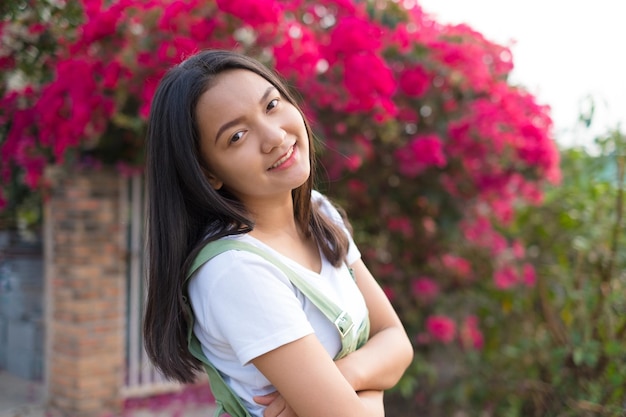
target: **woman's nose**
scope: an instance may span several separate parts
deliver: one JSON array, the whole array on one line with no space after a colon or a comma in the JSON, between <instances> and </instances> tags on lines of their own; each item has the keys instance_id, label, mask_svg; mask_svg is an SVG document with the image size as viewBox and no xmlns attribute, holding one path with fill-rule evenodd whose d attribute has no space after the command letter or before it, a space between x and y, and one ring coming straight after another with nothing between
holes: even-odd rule
<instances>
[{"instance_id":1,"label":"woman's nose","mask_svg":"<svg viewBox=\"0 0 626 417\"><path fill-rule=\"evenodd\" d=\"M261 145L263 153L269 153L275 148L281 146L285 139L287 135L285 131L280 124L272 122L268 122L263 124L261 131Z\"/></svg>"}]
</instances>

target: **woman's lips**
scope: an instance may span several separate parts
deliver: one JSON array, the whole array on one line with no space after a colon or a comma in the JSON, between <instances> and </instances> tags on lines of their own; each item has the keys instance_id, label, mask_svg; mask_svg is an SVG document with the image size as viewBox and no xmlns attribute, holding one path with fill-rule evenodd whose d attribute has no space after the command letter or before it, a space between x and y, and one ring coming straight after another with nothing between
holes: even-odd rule
<instances>
[{"instance_id":1,"label":"woman's lips","mask_svg":"<svg viewBox=\"0 0 626 417\"><path fill-rule=\"evenodd\" d=\"M269 170L271 170L279 167L289 160L293 155L295 151L295 144L288 149L287 153L286 153L269 168Z\"/></svg>"}]
</instances>

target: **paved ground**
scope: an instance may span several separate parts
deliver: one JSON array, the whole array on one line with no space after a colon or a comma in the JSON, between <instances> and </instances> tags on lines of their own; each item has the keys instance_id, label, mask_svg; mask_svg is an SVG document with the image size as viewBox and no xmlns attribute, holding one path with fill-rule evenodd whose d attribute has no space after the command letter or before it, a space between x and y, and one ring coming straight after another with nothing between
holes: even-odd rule
<instances>
[{"instance_id":1,"label":"paved ground","mask_svg":"<svg viewBox=\"0 0 626 417\"><path fill-rule=\"evenodd\" d=\"M44 410L42 405L43 397L43 384L39 382L27 381L4 371L0 370L0 417L38 417L44 415Z\"/></svg>"},{"instance_id":2,"label":"paved ground","mask_svg":"<svg viewBox=\"0 0 626 417\"><path fill-rule=\"evenodd\" d=\"M44 397L43 383L24 380L0 369L0 417L48 417L43 404ZM156 410L145 409L137 408L124 413L124 417L212 417L214 410L212 406L194 404L187 406L181 406L181 404L172 404L171 406Z\"/></svg>"}]
</instances>

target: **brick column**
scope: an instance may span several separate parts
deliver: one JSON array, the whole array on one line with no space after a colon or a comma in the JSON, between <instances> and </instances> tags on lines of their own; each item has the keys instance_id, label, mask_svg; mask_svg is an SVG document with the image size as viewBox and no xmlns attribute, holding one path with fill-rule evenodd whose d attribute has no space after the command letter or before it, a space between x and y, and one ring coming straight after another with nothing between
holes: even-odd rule
<instances>
[{"instance_id":1,"label":"brick column","mask_svg":"<svg viewBox=\"0 0 626 417\"><path fill-rule=\"evenodd\" d=\"M55 169L47 173L53 187L45 206L44 219L45 223L44 234L47 308L46 315L47 342L46 357L46 382L49 410L53 415L90 417L119 412L122 402L120 394L125 372L125 288L126 268L124 244L125 237L120 201L122 182L118 175L111 171L65 173Z\"/></svg>"}]
</instances>

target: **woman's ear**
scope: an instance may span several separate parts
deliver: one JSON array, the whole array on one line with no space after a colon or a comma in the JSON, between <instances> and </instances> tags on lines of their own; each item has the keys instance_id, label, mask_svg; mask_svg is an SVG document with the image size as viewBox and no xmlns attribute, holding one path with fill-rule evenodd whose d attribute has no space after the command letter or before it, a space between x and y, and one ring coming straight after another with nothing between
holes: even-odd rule
<instances>
[{"instance_id":1,"label":"woman's ear","mask_svg":"<svg viewBox=\"0 0 626 417\"><path fill-rule=\"evenodd\" d=\"M203 173L212 187L216 190L218 190L222 188L223 184L224 183L220 180L205 167L201 165L201 169Z\"/></svg>"},{"instance_id":2,"label":"woman's ear","mask_svg":"<svg viewBox=\"0 0 626 417\"><path fill-rule=\"evenodd\" d=\"M211 173L207 173L207 178L212 187L216 190L218 190L222 188L223 184L224 183L212 174Z\"/></svg>"}]
</instances>

